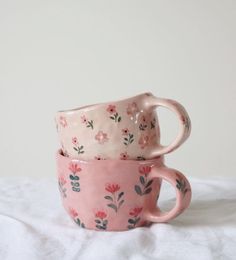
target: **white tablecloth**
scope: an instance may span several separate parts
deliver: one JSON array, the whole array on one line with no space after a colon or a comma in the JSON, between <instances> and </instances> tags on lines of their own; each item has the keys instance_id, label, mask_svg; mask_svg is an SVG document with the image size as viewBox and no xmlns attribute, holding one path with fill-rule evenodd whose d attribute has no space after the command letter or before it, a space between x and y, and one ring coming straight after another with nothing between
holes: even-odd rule
<instances>
[{"instance_id":1,"label":"white tablecloth","mask_svg":"<svg viewBox=\"0 0 236 260\"><path fill-rule=\"evenodd\" d=\"M216 260L221 259L236 259L236 180L213 179L209 180L190 179L193 191L193 198L190 208L182 215L168 224L154 224L148 228L138 228L131 231L121 232L99 232L82 229L76 226L66 214L61 204L56 179L41 179L41 180L25 178L12 179L8 178L1 178L0 183L0 259L36 260L50 259L55 260L66 259L95 260L114 260L131 259L135 260L146 259L172 259L177 260L189 259L193 260L208 259ZM174 194L169 185L163 186L162 201L163 207L174 202Z\"/></svg>"}]
</instances>

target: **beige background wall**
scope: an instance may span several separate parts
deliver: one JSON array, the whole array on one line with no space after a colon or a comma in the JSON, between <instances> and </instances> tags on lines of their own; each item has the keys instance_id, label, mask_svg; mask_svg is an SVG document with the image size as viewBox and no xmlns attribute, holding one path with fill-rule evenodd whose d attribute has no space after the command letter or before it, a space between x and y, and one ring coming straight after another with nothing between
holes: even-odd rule
<instances>
[{"instance_id":1,"label":"beige background wall","mask_svg":"<svg viewBox=\"0 0 236 260\"><path fill-rule=\"evenodd\" d=\"M54 115L57 110L77 107L87 104L108 101L134 95L146 91L150 91L159 96L178 100L186 107L192 119L193 129L191 137L178 151L166 157L167 164L184 172L189 176L207 177L216 175L224 177L235 176L236 170L235 156L236 132L236 2L227 0L177 1L134 1L130 0L114 1L96 1L14 0L6 1L0 0L0 175L54 176L55 172L54 154L58 144L54 122ZM162 126L163 143L167 143L175 136L177 123L173 114L160 108L160 119Z\"/></svg>"}]
</instances>

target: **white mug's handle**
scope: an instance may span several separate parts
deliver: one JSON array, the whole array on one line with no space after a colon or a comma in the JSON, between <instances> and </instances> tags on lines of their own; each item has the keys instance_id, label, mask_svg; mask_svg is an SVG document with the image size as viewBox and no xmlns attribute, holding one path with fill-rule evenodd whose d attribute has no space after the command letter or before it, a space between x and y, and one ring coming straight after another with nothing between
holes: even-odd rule
<instances>
[{"instance_id":1,"label":"white mug's handle","mask_svg":"<svg viewBox=\"0 0 236 260\"><path fill-rule=\"evenodd\" d=\"M170 99L158 98L152 95L148 95L146 98L146 107L149 108L154 109L158 107L158 106L162 106L167 108L174 112L177 115L180 122L180 130L178 135L174 141L170 144L168 146L164 146L160 145L159 146L154 148L151 152L150 157L155 157L172 152L173 151L179 147L189 136L191 131L191 122L189 117L188 114L183 106L176 101Z\"/></svg>"}]
</instances>

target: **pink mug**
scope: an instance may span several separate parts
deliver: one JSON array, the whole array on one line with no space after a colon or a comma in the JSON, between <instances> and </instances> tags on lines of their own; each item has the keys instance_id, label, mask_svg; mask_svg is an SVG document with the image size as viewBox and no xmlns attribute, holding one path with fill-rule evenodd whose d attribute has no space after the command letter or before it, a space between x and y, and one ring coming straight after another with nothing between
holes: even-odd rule
<instances>
[{"instance_id":1,"label":"pink mug","mask_svg":"<svg viewBox=\"0 0 236 260\"><path fill-rule=\"evenodd\" d=\"M119 101L82 107L77 109L57 112L56 119L57 129L64 154L70 156L85 160L99 159L150 159L173 151L181 145L188 137L190 133L191 127L189 116L183 106L173 100L155 97L150 92ZM160 133L157 115L154 109L160 106L163 106L173 111L178 117L180 124L180 130L178 135L174 141L168 146L162 146L160 143Z\"/></svg>"},{"instance_id":2,"label":"pink mug","mask_svg":"<svg viewBox=\"0 0 236 260\"><path fill-rule=\"evenodd\" d=\"M189 206L191 198L191 188L189 183L185 176L177 170L168 168L164 164L164 159L161 157L151 160L142 161L132 160L118 160L84 161L63 156L61 150L57 154L57 167L59 187L64 207L75 223L84 228L97 230L118 231L127 230L142 226L146 226L153 222L166 222L176 217L180 214ZM169 182L174 188L176 192L176 203L173 209L168 212L163 212L156 205L159 196L162 180Z\"/></svg>"}]
</instances>

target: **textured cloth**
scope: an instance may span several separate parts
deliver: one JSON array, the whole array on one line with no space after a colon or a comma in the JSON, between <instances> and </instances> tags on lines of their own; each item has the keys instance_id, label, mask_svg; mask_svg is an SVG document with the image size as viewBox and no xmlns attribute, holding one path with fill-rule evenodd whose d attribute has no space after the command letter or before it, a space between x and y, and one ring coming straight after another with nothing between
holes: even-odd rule
<instances>
[{"instance_id":1,"label":"textured cloth","mask_svg":"<svg viewBox=\"0 0 236 260\"><path fill-rule=\"evenodd\" d=\"M37 179L21 178L13 179L3 177L0 181L0 259L37 260L51 259L56 260L64 259L97 260L114 260L131 259L135 260L146 259L166 259L170 260L187 259L195 260L206 259L219 260L236 259L236 180L213 179L209 180L190 179L193 195L191 206L181 216L167 224L154 224L150 227L138 228L130 231L116 232L106 232L86 230L76 226L64 210L62 206L56 179ZM169 207L174 204L174 192L170 185L164 185L161 195L161 208Z\"/></svg>"}]
</instances>

